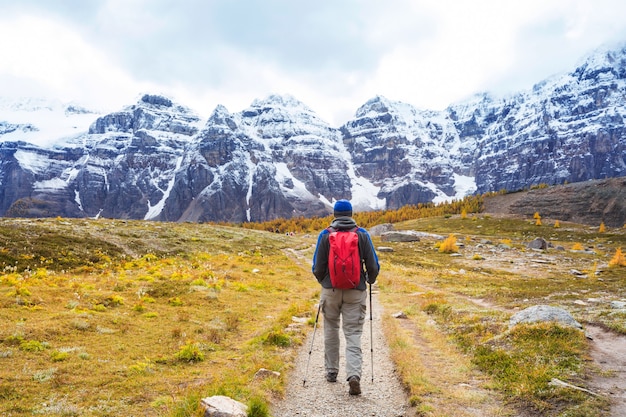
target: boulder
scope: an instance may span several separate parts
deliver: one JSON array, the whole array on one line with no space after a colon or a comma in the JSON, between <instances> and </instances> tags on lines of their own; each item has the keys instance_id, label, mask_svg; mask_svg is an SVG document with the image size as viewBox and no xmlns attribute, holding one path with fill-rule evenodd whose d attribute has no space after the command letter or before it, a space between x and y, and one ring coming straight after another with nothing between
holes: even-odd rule
<instances>
[{"instance_id":1,"label":"boulder","mask_svg":"<svg viewBox=\"0 0 626 417\"><path fill-rule=\"evenodd\" d=\"M536 305L521 311L513 315L510 320L509 325L511 327L521 323L553 322L556 322L563 325L580 329L582 329L582 325L575 320L569 312L561 308L544 305Z\"/></svg>"},{"instance_id":2,"label":"boulder","mask_svg":"<svg viewBox=\"0 0 626 417\"><path fill-rule=\"evenodd\" d=\"M279 372L270 370L265 368L261 368L254 374L254 379L265 379L271 377L280 377L281 374Z\"/></svg>"},{"instance_id":3,"label":"boulder","mask_svg":"<svg viewBox=\"0 0 626 417\"><path fill-rule=\"evenodd\" d=\"M201 405L204 409L204 417L247 417L247 406L226 396L211 396L213 397L208 397L201 400Z\"/></svg>"},{"instance_id":4,"label":"boulder","mask_svg":"<svg viewBox=\"0 0 626 417\"><path fill-rule=\"evenodd\" d=\"M420 237L417 232L411 231L393 231L389 232L385 232L381 234L381 240L387 242L409 242L420 241Z\"/></svg>"},{"instance_id":5,"label":"boulder","mask_svg":"<svg viewBox=\"0 0 626 417\"><path fill-rule=\"evenodd\" d=\"M527 244L527 248L534 249L546 250L547 249L549 245L547 241L544 239L539 237L537 238Z\"/></svg>"},{"instance_id":6,"label":"boulder","mask_svg":"<svg viewBox=\"0 0 626 417\"><path fill-rule=\"evenodd\" d=\"M371 236L380 236L382 233L391 231L395 230L393 224L389 223L384 223L386 224L381 224L371 227L368 231Z\"/></svg>"},{"instance_id":7,"label":"boulder","mask_svg":"<svg viewBox=\"0 0 626 417\"><path fill-rule=\"evenodd\" d=\"M440 235L424 232L412 230L404 230L400 231L393 231L385 232L381 233L381 240L391 242L405 242L420 241L421 238L426 238L431 239L442 240L445 238Z\"/></svg>"},{"instance_id":8,"label":"boulder","mask_svg":"<svg viewBox=\"0 0 626 417\"><path fill-rule=\"evenodd\" d=\"M390 247L383 246L379 246L377 249L378 252L394 252L394 249Z\"/></svg>"}]
</instances>

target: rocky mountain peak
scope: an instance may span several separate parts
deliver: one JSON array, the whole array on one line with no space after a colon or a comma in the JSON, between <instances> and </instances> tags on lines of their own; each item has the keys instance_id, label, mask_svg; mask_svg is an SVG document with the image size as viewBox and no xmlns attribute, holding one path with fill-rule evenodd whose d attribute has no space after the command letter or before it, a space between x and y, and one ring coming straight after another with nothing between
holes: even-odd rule
<instances>
[{"instance_id":1,"label":"rocky mountain peak","mask_svg":"<svg viewBox=\"0 0 626 417\"><path fill-rule=\"evenodd\" d=\"M373 113L377 115L381 115L389 113L393 106L392 102L383 96L378 95L368 100L363 106L358 108L355 114L356 118L359 118L369 116Z\"/></svg>"},{"instance_id":2,"label":"rocky mountain peak","mask_svg":"<svg viewBox=\"0 0 626 417\"><path fill-rule=\"evenodd\" d=\"M155 95L145 94L140 98L140 103L145 103L157 107L173 107L173 102L169 98L159 95Z\"/></svg>"},{"instance_id":3,"label":"rocky mountain peak","mask_svg":"<svg viewBox=\"0 0 626 417\"><path fill-rule=\"evenodd\" d=\"M333 129L327 122L323 120L307 106L295 98L289 95L271 95L262 100L255 100L250 107L241 112L241 120L243 125L253 129L255 133L250 132L250 135L265 139L283 137L288 138L308 134L313 134L319 136L325 136Z\"/></svg>"},{"instance_id":4,"label":"rocky mountain peak","mask_svg":"<svg viewBox=\"0 0 626 417\"><path fill-rule=\"evenodd\" d=\"M272 94L263 99L255 99L251 105L252 108L279 107L288 108L295 108L306 109L307 111L311 111L306 105L291 95L287 94L281 95L276 94Z\"/></svg>"},{"instance_id":5,"label":"rocky mountain peak","mask_svg":"<svg viewBox=\"0 0 626 417\"><path fill-rule=\"evenodd\" d=\"M235 130L237 128L237 124L233 116L224 105L218 105L208 119L205 128L222 128L226 127L231 130Z\"/></svg>"},{"instance_id":6,"label":"rocky mountain peak","mask_svg":"<svg viewBox=\"0 0 626 417\"><path fill-rule=\"evenodd\" d=\"M626 43L621 45L612 47L606 46L597 49L591 54L584 58L584 59L570 75L579 81L583 81L590 80L594 82L601 82L613 79L622 79L626 78Z\"/></svg>"},{"instance_id":7,"label":"rocky mountain peak","mask_svg":"<svg viewBox=\"0 0 626 417\"><path fill-rule=\"evenodd\" d=\"M29 135L44 134L46 126L9 115L4 119L0 101L0 138L5 141L0 148L0 215L41 215L41 204L33 211L24 210L30 200L47 201L49 215L130 218L175 221L259 221L283 217L321 215L331 212L333 200L348 198L361 210L398 208L408 204L430 203L463 198L467 193L523 189L534 185L572 183L594 179L626 176L626 49L622 47L592 54L575 70L538 83L533 89L499 98L483 92L440 111L420 110L408 104L377 95L358 108L354 117L338 129L331 126L308 107L291 95L272 95L255 101L241 112L231 113L223 106L217 106L203 127L194 112L162 95L145 94L134 104L91 121L88 132L71 130L73 139L51 149L26 144ZM76 110L72 117L96 117ZM626 213L615 221L626 221Z\"/></svg>"},{"instance_id":8,"label":"rocky mountain peak","mask_svg":"<svg viewBox=\"0 0 626 417\"><path fill-rule=\"evenodd\" d=\"M97 119L89 128L89 134L103 134L109 132L124 132L129 133L136 132L142 129L168 132L190 136L197 133L200 119L195 113L186 107L174 103L165 96L144 94L136 104L126 107L121 111L108 114Z\"/></svg>"}]
</instances>

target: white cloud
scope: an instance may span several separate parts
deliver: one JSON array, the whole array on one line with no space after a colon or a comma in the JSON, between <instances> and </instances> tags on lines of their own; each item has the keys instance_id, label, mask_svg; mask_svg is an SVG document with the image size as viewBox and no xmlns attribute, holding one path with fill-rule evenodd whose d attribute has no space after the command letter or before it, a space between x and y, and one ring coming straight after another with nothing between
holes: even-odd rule
<instances>
[{"instance_id":1,"label":"white cloud","mask_svg":"<svg viewBox=\"0 0 626 417\"><path fill-rule=\"evenodd\" d=\"M619 0L390 0L383 5L377 0L347 0L340 2L299 3L288 0L247 0L244 5L228 0L95 0L90 2L25 0L0 5L0 94L15 96L49 96L66 101L74 100L87 104L95 103L107 109L133 103L142 92L165 94L207 117L216 105L223 104L231 111L240 111L256 99L274 93L292 93L335 127L347 120L367 99L379 94L424 108L439 109L479 91L511 92L526 88L557 72L571 70L581 57L606 41L626 39L626 2Z\"/></svg>"},{"instance_id":2,"label":"white cloud","mask_svg":"<svg viewBox=\"0 0 626 417\"><path fill-rule=\"evenodd\" d=\"M47 96L65 101L78 101L82 103L96 103L107 108L121 105L123 100L133 99L144 89L155 88L150 83L134 81L122 70L114 65L100 51L84 41L78 33L56 21L35 17L24 16L14 20L0 21L0 49L4 58L0 61L0 83L3 95L16 97L23 96Z\"/></svg>"}]
</instances>

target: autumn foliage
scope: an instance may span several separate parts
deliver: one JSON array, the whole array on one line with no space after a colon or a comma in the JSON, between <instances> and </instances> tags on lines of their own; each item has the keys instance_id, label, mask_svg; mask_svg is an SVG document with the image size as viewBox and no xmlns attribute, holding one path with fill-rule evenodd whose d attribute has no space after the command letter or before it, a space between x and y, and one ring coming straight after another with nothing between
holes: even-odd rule
<instances>
[{"instance_id":1,"label":"autumn foliage","mask_svg":"<svg viewBox=\"0 0 626 417\"><path fill-rule=\"evenodd\" d=\"M451 234L440 244L439 248L439 252L444 253L454 253L458 252L459 248L456 244L457 239L456 238L453 234Z\"/></svg>"},{"instance_id":2,"label":"autumn foliage","mask_svg":"<svg viewBox=\"0 0 626 417\"><path fill-rule=\"evenodd\" d=\"M359 226L369 228L378 224L395 223L415 219L467 213L477 213L483 210L483 196L468 196L461 200L439 204L429 203L404 206L395 210L386 210L363 212L355 212L353 217ZM289 219L277 219L265 222L240 224L243 228L269 231L279 233L310 233L325 229L334 218L330 215L325 217L306 218L302 217L296 217Z\"/></svg>"},{"instance_id":3,"label":"autumn foliage","mask_svg":"<svg viewBox=\"0 0 626 417\"><path fill-rule=\"evenodd\" d=\"M609 262L609 266L626 266L626 258L624 254L622 252L621 248L617 248L616 252L614 256Z\"/></svg>"}]
</instances>

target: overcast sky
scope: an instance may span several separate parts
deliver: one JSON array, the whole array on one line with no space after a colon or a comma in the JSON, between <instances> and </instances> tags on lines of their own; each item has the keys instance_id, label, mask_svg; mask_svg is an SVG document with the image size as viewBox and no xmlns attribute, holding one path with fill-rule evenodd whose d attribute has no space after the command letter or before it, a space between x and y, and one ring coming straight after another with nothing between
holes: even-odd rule
<instances>
[{"instance_id":1,"label":"overcast sky","mask_svg":"<svg viewBox=\"0 0 626 417\"><path fill-rule=\"evenodd\" d=\"M208 117L217 104L223 104L233 113L247 108L253 100L273 93L293 95L336 127L354 115L357 108L376 95L409 103L419 108L438 110L483 90L500 95L528 88L553 74L573 70L582 57L606 43L626 42L626 0L315 0L0 0L0 97L48 97L85 104L108 112L136 102L142 93L163 94L196 111L202 118Z\"/></svg>"}]
</instances>

